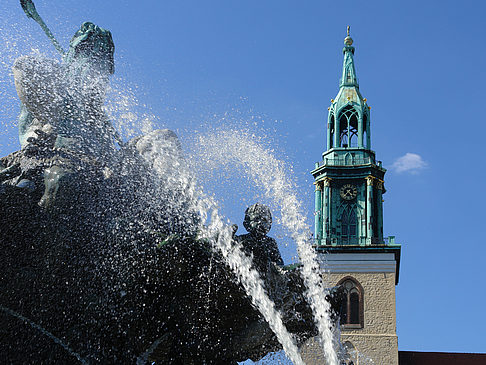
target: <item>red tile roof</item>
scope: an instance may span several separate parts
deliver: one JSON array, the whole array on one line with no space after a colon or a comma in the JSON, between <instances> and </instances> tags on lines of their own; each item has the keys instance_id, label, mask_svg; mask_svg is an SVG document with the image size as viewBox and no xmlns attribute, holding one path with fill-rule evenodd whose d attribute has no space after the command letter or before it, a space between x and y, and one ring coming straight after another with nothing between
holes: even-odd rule
<instances>
[{"instance_id":1,"label":"red tile roof","mask_svg":"<svg viewBox=\"0 0 486 365\"><path fill-rule=\"evenodd\" d=\"M402 365L486 365L486 354L470 353L455 353L433 352L399 351L399 364Z\"/></svg>"}]
</instances>

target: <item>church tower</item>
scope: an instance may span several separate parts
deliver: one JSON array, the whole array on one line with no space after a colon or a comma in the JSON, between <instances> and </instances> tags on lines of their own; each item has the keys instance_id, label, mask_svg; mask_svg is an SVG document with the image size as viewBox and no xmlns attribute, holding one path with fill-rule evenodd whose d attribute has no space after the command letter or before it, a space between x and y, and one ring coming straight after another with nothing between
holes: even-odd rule
<instances>
[{"instance_id":1,"label":"church tower","mask_svg":"<svg viewBox=\"0 0 486 365\"><path fill-rule=\"evenodd\" d=\"M346 295L341 318L341 341L343 345L345 364L371 363L393 365L398 363L398 341L396 333L395 288L398 282L401 245L395 244L395 236L384 238L383 233L383 202L385 170L371 148L371 129L370 108L361 94L354 61L355 49L348 29L343 49L344 59L338 94L328 107L326 151L322 155L322 161L317 163L311 172L315 180L315 247L321 259L325 282L329 286L342 285ZM318 345L309 343L301 350L307 364L324 364Z\"/></svg>"}]
</instances>

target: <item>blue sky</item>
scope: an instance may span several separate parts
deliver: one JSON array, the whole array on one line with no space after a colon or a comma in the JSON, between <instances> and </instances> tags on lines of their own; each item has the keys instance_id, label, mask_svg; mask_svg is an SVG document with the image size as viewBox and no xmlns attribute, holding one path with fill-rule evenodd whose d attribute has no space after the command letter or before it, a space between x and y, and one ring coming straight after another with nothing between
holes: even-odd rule
<instances>
[{"instance_id":1,"label":"blue sky","mask_svg":"<svg viewBox=\"0 0 486 365\"><path fill-rule=\"evenodd\" d=\"M263 136L264 143L274 148L276 156L292 166L292 175L311 224L313 207L312 177L309 173L325 148L325 123L330 100L337 94L342 62L342 43L349 24L356 49L355 59L361 92L371 106L372 148L388 170L385 180L384 235L395 235L402 248L400 282L397 288L397 326L400 350L470 352L486 352L484 330L486 318L483 314L486 295L482 283L486 275L486 229L484 209L486 199L484 90L486 54L483 44L486 33L485 4L480 1L252 1L146 1L36 1L37 9L64 47L82 22L88 20L112 31L116 47L116 74L113 84L130 98L131 110L137 119L151 119L156 127L174 129L188 148L196 133L206 133L213 129L240 129ZM17 0L3 0L0 7L0 155L5 155L19 148L15 121L18 107L10 69L14 59L35 49L55 58L56 53L36 24L24 16ZM241 225L245 202L233 198L235 175L211 186L229 219ZM287 261L295 254L292 245L281 248ZM279 226L270 232L279 237Z\"/></svg>"}]
</instances>

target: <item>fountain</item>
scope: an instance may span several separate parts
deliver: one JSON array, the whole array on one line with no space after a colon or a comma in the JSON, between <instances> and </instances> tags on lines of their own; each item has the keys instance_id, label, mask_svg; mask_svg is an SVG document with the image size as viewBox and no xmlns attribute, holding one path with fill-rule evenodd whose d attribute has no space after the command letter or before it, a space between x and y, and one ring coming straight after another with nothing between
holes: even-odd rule
<instances>
[{"instance_id":1,"label":"fountain","mask_svg":"<svg viewBox=\"0 0 486 365\"><path fill-rule=\"evenodd\" d=\"M308 243L306 226L297 200L283 180L270 183L262 168L238 153L237 136L225 136L228 155L249 166L249 174L275 198L299 248L302 265L284 266L275 240L267 236L271 223L271 213L265 205L257 204L248 208L244 224L249 233L241 236L218 212L218 203L202 191L186 166L180 143L175 133L168 130L154 130L125 142L117 133L103 109L105 91L114 68L114 47L110 32L88 22L82 24L65 52L37 13L32 1L21 0L21 4L27 15L38 22L62 55L62 62L35 56L23 56L13 66L16 89L22 103L19 121L20 150L0 159L0 235L1 239L0 318L2 337L0 350L6 362L115 363L233 364L247 359L258 360L270 352L282 349L294 364L303 364L297 347L312 336L320 335L329 364L338 364L331 328L338 314L342 294L339 289L325 290L320 280L313 251ZM257 145L246 144L264 160L279 168L279 162ZM214 141L202 140L209 147Z\"/></svg>"}]
</instances>

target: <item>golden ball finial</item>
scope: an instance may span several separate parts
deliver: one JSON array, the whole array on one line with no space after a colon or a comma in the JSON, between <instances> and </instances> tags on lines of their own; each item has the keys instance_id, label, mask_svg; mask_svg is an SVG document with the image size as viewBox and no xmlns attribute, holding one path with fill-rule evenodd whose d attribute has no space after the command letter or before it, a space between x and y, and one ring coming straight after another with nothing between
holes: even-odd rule
<instances>
[{"instance_id":1,"label":"golden ball finial","mask_svg":"<svg viewBox=\"0 0 486 365\"><path fill-rule=\"evenodd\" d=\"M344 40L344 44L348 46L351 46L353 44L353 40L350 36L350 26L347 26L347 36Z\"/></svg>"}]
</instances>

